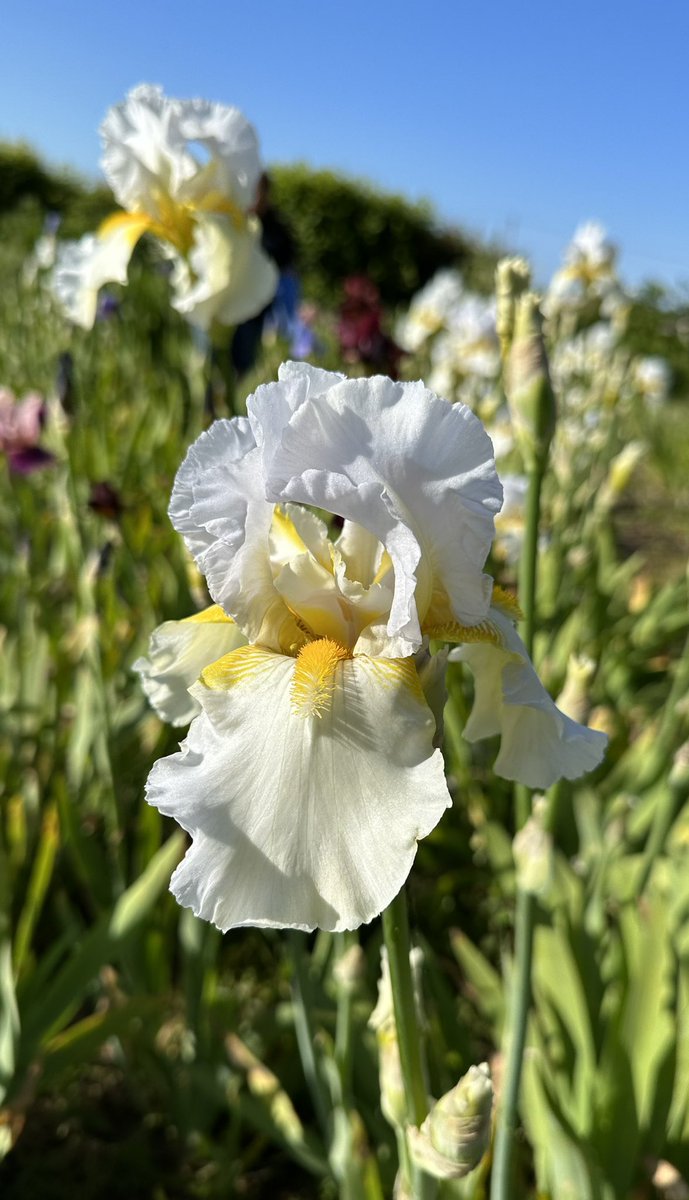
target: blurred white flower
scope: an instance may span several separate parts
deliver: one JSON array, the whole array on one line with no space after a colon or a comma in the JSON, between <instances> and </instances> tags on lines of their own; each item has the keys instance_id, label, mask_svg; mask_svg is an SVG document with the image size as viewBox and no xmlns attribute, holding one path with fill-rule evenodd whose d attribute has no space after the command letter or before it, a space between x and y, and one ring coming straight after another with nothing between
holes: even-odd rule
<instances>
[{"instance_id":1,"label":"blurred white flower","mask_svg":"<svg viewBox=\"0 0 689 1200\"><path fill-rule=\"evenodd\" d=\"M514 629L490 602L496 598L492 580L483 572L501 496L489 439L477 418L461 404L453 406L418 383L395 383L383 377L354 380L294 362L281 367L278 382L260 387L247 401L248 417L216 422L191 448L175 482L169 513L206 578L211 597L235 623L202 619L204 638L178 626L157 633L143 673L152 702L180 715L179 694L191 671L200 670L190 694L199 709L180 752L155 764L149 779L146 799L189 831L194 843L171 881L178 900L223 929L244 924L342 930L370 920L393 900L411 868L418 839L430 832L450 802L435 738L441 705L437 670L429 669L428 638L475 643L489 653L487 688L515 662ZM564 746L545 745L546 769L516 761L511 747L503 748L501 761L518 774L580 774L601 757L578 745L575 725L570 721ZM564 721L542 689L517 638L522 675L504 703L519 714L535 702ZM335 514L344 522L334 543L313 508ZM237 629L249 643L227 652L226 639ZM540 763L544 752L536 738L529 747ZM160 647L172 652L161 668ZM509 719L504 742L513 738Z\"/></svg>"},{"instance_id":2,"label":"blurred white flower","mask_svg":"<svg viewBox=\"0 0 689 1200\"><path fill-rule=\"evenodd\" d=\"M496 538L494 549L496 557L513 565L518 564L521 556L525 527L525 507L528 488L528 478L523 475L506 474L501 477L504 496L502 508L496 518Z\"/></svg>"},{"instance_id":3,"label":"blurred white flower","mask_svg":"<svg viewBox=\"0 0 689 1200\"><path fill-rule=\"evenodd\" d=\"M168 99L160 88L142 85L132 90L121 104L110 109L101 127L104 173L122 210L106 220L95 235L61 246L53 279L55 292L73 321L89 329L95 319L98 289L107 281L126 283L128 263L135 245L144 232L154 235L175 265L173 305L204 328L214 319L232 323L253 316L269 302L277 284L276 268L261 250L259 221L249 215L261 169L256 132L239 110L201 100Z\"/></svg>"},{"instance_id":4,"label":"blurred white flower","mask_svg":"<svg viewBox=\"0 0 689 1200\"><path fill-rule=\"evenodd\" d=\"M445 269L436 273L432 278L412 299L408 312L399 321L396 327L395 338L401 347L411 352L418 351L427 339L440 331L447 323L451 312L464 296L464 287L460 274L452 269Z\"/></svg>"},{"instance_id":5,"label":"blurred white flower","mask_svg":"<svg viewBox=\"0 0 689 1200\"><path fill-rule=\"evenodd\" d=\"M672 378L670 366L661 356L643 356L635 359L632 368L633 383L639 394L647 400L652 408L668 399Z\"/></svg>"},{"instance_id":6,"label":"blurred white flower","mask_svg":"<svg viewBox=\"0 0 689 1200\"><path fill-rule=\"evenodd\" d=\"M588 378L608 369L611 356L614 352L619 342L618 334L608 322L599 321L573 336L557 341L552 349L549 357L552 379L559 389L566 389L574 379Z\"/></svg>"},{"instance_id":7,"label":"blurred white flower","mask_svg":"<svg viewBox=\"0 0 689 1200\"><path fill-rule=\"evenodd\" d=\"M499 341L497 336L495 301L474 295L465 295L452 309L447 316L445 329L434 342L431 352L431 362L434 370L444 365L455 375L475 375L492 378L497 375L500 365Z\"/></svg>"},{"instance_id":8,"label":"blurred white flower","mask_svg":"<svg viewBox=\"0 0 689 1200\"><path fill-rule=\"evenodd\" d=\"M544 312L550 316L564 309L579 308L591 293L599 299L617 287L616 272L616 249L608 238L606 230L598 221L588 221L577 228L571 242L566 249L564 266L557 271L551 281L544 302Z\"/></svg>"}]
</instances>

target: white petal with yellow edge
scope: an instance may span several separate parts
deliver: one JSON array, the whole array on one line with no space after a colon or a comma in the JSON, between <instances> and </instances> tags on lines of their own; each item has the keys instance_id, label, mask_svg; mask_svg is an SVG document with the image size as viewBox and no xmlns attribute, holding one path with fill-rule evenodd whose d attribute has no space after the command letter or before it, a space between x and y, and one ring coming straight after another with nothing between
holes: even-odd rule
<instances>
[{"instance_id":1,"label":"white petal with yellow edge","mask_svg":"<svg viewBox=\"0 0 689 1200\"><path fill-rule=\"evenodd\" d=\"M193 844L170 884L178 901L223 930L243 925L344 930L369 921L393 900L410 871L419 838L429 833L450 803L440 752L432 748L435 725L411 663L361 659L338 661L333 672L332 695L317 717L295 713L295 660L252 646L236 652L210 669L192 691L203 707L179 753L156 763L148 780L147 801L174 818L192 835Z\"/></svg>"},{"instance_id":2,"label":"white petal with yellow edge","mask_svg":"<svg viewBox=\"0 0 689 1200\"><path fill-rule=\"evenodd\" d=\"M531 788L546 789L560 779L574 779L594 769L602 760L607 744L607 735L578 724L559 710L538 677L523 643L508 617L495 608L490 609L490 619L502 637L502 645L480 642L464 645L450 651L449 660L467 662L475 678L475 701L463 735L471 742L497 734L501 735L500 751L494 765L495 772L505 778L520 782Z\"/></svg>"},{"instance_id":3,"label":"white petal with yellow edge","mask_svg":"<svg viewBox=\"0 0 689 1200\"><path fill-rule=\"evenodd\" d=\"M199 704L187 691L198 679L203 669L224 655L246 644L246 639L236 625L226 617L217 605L190 618L165 622L156 628L151 635L147 656L140 657L132 666L140 676L143 689L151 705L163 721L173 725L187 725L200 710Z\"/></svg>"}]
</instances>

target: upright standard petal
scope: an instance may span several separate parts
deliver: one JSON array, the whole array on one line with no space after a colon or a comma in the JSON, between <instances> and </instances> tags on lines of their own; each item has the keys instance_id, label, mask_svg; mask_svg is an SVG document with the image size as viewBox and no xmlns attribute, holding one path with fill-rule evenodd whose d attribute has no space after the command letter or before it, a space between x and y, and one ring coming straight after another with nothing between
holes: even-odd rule
<instances>
[{"instance_id":1,"label":"upright standard petal","mask_svg":"<svg viewBox=\"0 0 689 1200\"><path fill-rule=\"evenodd\" d=\"M187 145L191 143L204 146L218 166L215 182L222 192L232 198L246 212L254 203L261 167L258 139L255 129L239 109L202 99L178 100L178 118L180 131Z\"/></svg>"},{"instance_id":2,"label":"upright standard petal","mask_svg":"<svg viewBox=\"0 0 689 1200\"><path fill-rule=\"evenodd\" d=\"M204 711L194 721L179 753L157 762L149 778L147 800L175 819L192 835L193 845L172 878L171 888L179 901L223 930L246 925L344 930L369 921L395 897L411 869L418 839L430 832L450 803L440 752L433 749L435 723L423 697L413 663L335 656L330 689L314 710L303 704L309 678L297 693L299 662L251 645L226 657L205 672L193 691Z\"/></svg>"},{"instance_id":3,"label":"upright standard petal","mask_svg":"<svg viewBox=\"0 0 689 1200\"><path fill-rule=\"evenodd\" d=\"M326 371L306 363L287 362L280 365L278 372L278 381L260 385L255 392L247 398L247 412L257 445L261 447L264 471L268 470L278 448L284 431L293 413L304 404L325 393L346 377L341 373Z\"/></svg>"},{"instance_id":4,"label":"upright standard petal","mask_svg":"<svg viewBox=\"0 0 689 1200\"><path fill-rule=\"evenodd\" d=\"M236 622L248 638L284 651L298 648L305 638L274 585L269 552L269 536L275 506L266 501L260 454L248 421L242 418L217 422L192 445L176 477L168 514L206 577L211 596Z\"/></svg>"},{"instance_id":5,"label":"upright standard petal","mask_svg":"<svg viewBox=\"0 0 689 1200\"><path fill-rule=\"evenodd\" d=\"M191 178L198 168L195 159L185 151L185 138L180 128L178 102L165 96L160 87L143 84L132 89L122 102L109 110L100 127L103 149L101 164L117 201L122 207L131 211L143 211L158 217L161 197L175 194L183 182Z\"/></svg>"},{"instance_id":6,"label":"upright standard petal","mask_svg":"<svg viewBox=\"0 0 689 1200\"><path fill-rule=\"evenodd\" d=\"M418 383L401 384L382 377L343 381L295 409L282 433L280 443L266 469L267 497L316 505L364 526L386 547L394 565L395 591L387 632L405 637L409 653L421 645L421 624L426 619L434 626L452 619L466 625L477 624L486 617L493 583L482 571L494 533L493 516L500 506L501 492L489 439L478 419L463 404L450 405Z\"/></svg>"},{"instance_id":7,"label":"upright standard petal","mask_svg":"<svg viewBox=\"0 0 689 1200\"><path fill-rule=\"evenodd\" d=\"M523 643L512 623L499 609L491 607L490 619L500 636L500 643L478 642L461 646L450 652L449 660L467 662L475 678L475 701L463 735L471 742L497 734L501 735L500 751L494 765L495 772L507 779L515 780L535 789L546 789L561 778L574 779L594 769L602 760L607 743L607 735L578 724L559 710L540 682Z\"/></svg>"},{"instance_id":8,"label":"upright standard petal","mask_svg":"<svg viewBox=\"0 0 689 1200\"><path fill-rule=\"evenodd\" d=\"M162 720L173 725L187 725L201 709L188 690L199 678L203 669L224 655L246 644L246 638L217 604L191 617L180 620L164 622L154 630L151 636L147 655L136 660L132 668L140 675L142 687L151 705Z\"/></svg>"}]
</instances>

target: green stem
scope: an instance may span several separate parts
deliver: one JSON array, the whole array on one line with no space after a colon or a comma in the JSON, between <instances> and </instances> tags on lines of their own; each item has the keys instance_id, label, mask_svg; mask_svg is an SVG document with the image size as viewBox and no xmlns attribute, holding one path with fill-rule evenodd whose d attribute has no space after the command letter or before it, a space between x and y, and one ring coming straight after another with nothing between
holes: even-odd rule
<instances>
[{"instance_id":1,"label":"green stem","mask_svg":"<svg viewBox=\"0 0 689 1200\"><path fill-rule=\"evenodd\" d=\"M521 557L519 575L519 601L524 614L523 627L523 639L529 655L533 656L533 648L536 613L536 591L540 506L542 486L545 470L545 462L539 461L530 472L525 519L525 539Z\"/></svg>"},{"instance_id":2,"label":"green stem","mask_svg":"<svg viewBox=\"0 0 689 1200\"><path fill-rule=\"evenodd\" d=\"M403 888L382 915L383 929L388 956L393 1003L409 1123L419 1127L428 1113L428 1103L421 1050L421 1041L410 960L410 939L406 895Z\"/></svg>"},{"instance_id":3,"label":"green stem","mask_svg":"<svg viewBox=\"0 0 689 1200\"><path fill-rule=\"evenodd\" d=\"M206 390L206 408L211 419L221 416L233 416L237 414L236 393L236 375L232 360L232 342L234 331L232 327L222 326L214 323L210 331L210 344L208 348Z\"/></svg>"},{"instance_id":4,"label":"green stem","mask_svg":"<svg viewBox=\"0 0 689 1200\"><path fill-rule=\"evenodd\" d=\"M352 1068L352 1035L353 1031L352 1014L352 1004L353 994L352 987L348 982L338 985L335 1037L335 1060L339 1072L343 1099L346 1106L350 1103ZM341 959L351 946L355 944L356 934L343 933L335 936L339 947L339 958Z\"/></svg>"},{"instance_id":5,"label":"green stem","mask_svg":"<svg viewBox=\"0 0 689 1200\"><path fill-rule=\"evenodd\" d=\"M491 1177L491 1200L509 1200L514 1195L512 1173L522 1065L531 997L531 977L535 908L533 896L517 887L515 926L515 966L510 992L507 1029L509 1041L507 1053L502 1101L497 1115L494 1159ZM541 455L531 469L527 502L525 539L519 574L520 602L524 613L523 636L528 653L532 657L535 631L537 566L541 491L548 455ZM521 783L515 786L515 812L517 829L521 828L531 813L531 791Z\"/></svg>"},{"instance_id":6,"label":"green stem","mask_svg":"<svg viewBox=\"0 0 689 1200\"><path fill-rule=\"evenodd\" d=\"M675 782L671 781L667 783L665 793L655 809L652 825L642 858L636 890L637 897L641 895L646 888L656 859L662 849L675 817L687 799L687 781L686 776Z\"/></svg>"},{"instance_id":7,"label":"green stem","mask_svg":"<svg viewBox=\"0 0 689 1200\"><path fill-rule=\"evenodd\" d=\"M422 1056L421 1039L410 959L410 940L407 904L405 891L404 887L382 914L383 931L388 957L395 1021L406 1102L408 1123L418 1128L429 1112L428 1100ZM399 1160L411 1183L415 1200L431 1200L437 1193L436 1181L415 1167L407 1153Z\"/></svg>"},{"instance_id":8,"label":"green stem","mask_svg":"<svg viewBox=\"0 0 689 1200\"><path fill-rule=\"evenodd\" d=\"M288 931L287 940L291 959L293 978L293 1002L295 1031L301 1063L319 1124L327 1146L330 1142L331 1130L330 1103L319 1070L314 1048L314 1036L310 1017L309 990L308 978L304 969L303 954L305 936L294 931Z\"/></svg>"},{"instance_id":9,"label":"green stem","mask_svg":"<svg viewBox=\"0 0 689 1200\"><path fill-rule=\"evenodd\" d=\"M505 1080L502 1101L497 1118L493 1165L491 1176L491 1200L508 1200L514 1196L512 1170L522 1063L526 1039L526 1032L531 993L531 966L533 943L535 901L530 893L518 891L515 924L515 965L510 998L508 1033L509 1039L505 1069Z\"/></svg>"}]
</instances>

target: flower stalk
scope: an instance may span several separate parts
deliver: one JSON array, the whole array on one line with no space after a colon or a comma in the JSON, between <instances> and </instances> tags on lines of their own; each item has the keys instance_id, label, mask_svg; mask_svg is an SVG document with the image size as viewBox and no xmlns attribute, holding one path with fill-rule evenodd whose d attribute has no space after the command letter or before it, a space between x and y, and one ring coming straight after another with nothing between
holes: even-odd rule
<instances>
[{"instance_id":1,"label":"flower stalk","mask_svg":"<svg viewBox=\"0 0 689 1200\"><path fill-rule=\"evenodd\" d=\"M529 478L525 535L519 574L519 591L523 617L523 636L529 657L533 653L536 613L536 594L541 496L555 421L555 405L541 328L541 316L536 297L527 292L518 299L513 340L509 352L507 379L508 401L518 423ZM531 979L535 910L535 896L521 887L517 878L515 922L515 958L507 1021L508 1044L502 1100L497 1113L493 1169L491 1179L491 1200L510 1200L514 1196L513 1173L514 1144L518 1118L518 1104L531 994ZM522 829L531 814L531 793L528 787L517 782L515 789L515 813L517 830Z\"/></svg>"},{"instance_id":2,"label":"flower stalk","mask_svg":"<svg viewBox=\"0 0 689 1200\"><path fill-rule=\"evenodd\" d=\"M382 915L383 930L388 956L393 1004L406 1102L408 1125L420 1127L428 1113L429 1108L422 1054L421 1039L410 959L410 940L407 901L403 887ZM419 1200L432 1200L436 1193L435 1181L417 1168L411 1166L413 1194Z\"/></svg>"}]
</instances>

